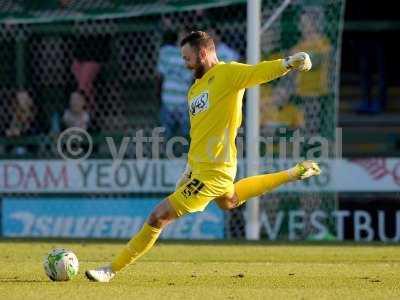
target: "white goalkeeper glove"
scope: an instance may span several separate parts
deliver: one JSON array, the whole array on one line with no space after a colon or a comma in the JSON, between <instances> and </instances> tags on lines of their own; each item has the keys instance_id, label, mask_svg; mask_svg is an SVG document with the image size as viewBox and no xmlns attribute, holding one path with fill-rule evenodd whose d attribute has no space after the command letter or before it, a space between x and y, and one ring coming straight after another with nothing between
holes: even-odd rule
<instances>
[{"instance_id":1,"label":"white goalkeeper glove","mask_svg":"<svg viewBox=\"0 0 400 300\"><path fill-rule=\"evenodd\" d=\"M290 69L295 69L301 71L308 71L311 69L312 65L310 58L308 54L304 52L298 52L293 55L286 58L285 58L283 63L285 68Z\"/></svg>"}]
</instances>

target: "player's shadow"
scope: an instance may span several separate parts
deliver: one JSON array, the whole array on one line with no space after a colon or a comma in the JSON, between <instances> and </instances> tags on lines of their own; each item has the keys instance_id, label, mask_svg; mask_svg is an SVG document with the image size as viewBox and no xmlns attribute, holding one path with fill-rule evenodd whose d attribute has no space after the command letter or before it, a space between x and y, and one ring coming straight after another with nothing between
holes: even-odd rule
<instances>
[{"instance_id":1,"label":"player's shadow","mask_svg":"<svg viewBox=\"0 0 400 300\"><path fill-rule=\"evenodd\" d=\"M50 282L47 280L29 279L23 279L12 277L14 278L0 278L0 283L33 283L37 283Z\"/></svg>"}]
</instances>

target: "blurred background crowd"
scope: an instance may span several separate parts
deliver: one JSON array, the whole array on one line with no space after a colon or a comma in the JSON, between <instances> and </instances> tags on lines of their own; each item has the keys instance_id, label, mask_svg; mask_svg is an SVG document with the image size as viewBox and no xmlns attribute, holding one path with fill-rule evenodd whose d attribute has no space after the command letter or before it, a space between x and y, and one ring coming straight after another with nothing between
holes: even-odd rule
<instances>
[{"instance_id":1,"label":"blurred background crowd","mask_svg":"<svg viewBox=\"0 0 400 300\"><path fill-rule=\"evenodd\" d=\"M179 40L190 31L196 29L207 30L214 38L220 60L245 62L245 14L243 5L233 5L222 8L201 9L182 12L100 21L76 21L28 26L23 24L17 26L3 23L0 29L0 113L1 157L56 157L51 145L52 137L69 127L80 127L96 135L109 134L113 135L128 134L140 129L151 129L158 126L165 127L165 137L187 136L189 130L186 93L193 81L191 72L186 69L180 56ZM289 26L283 21L277 23L263 35L261 59L275 59L297 51L310 52L314 67L312 72L297 75L261 88L260 119L262 132L267 135L276 134L278 127L291 131L298 129L311 134L330 135L332 122L325 120L336 116L331 110L339 110L337 126L344 127L343 142L345 156L394 155L400 153L400 142L396 137L400 124L400 84L397 77L396 47L393 40L400 28L394 10L380 8L371 1L363 1L361 10L357 1L347 1L342 39L336 40L329 32L329 11L314 5L302 10ZM67 12L74 0L47 1L17 1L3 10L30 10ZM332 78L333 62L340 65L340 81ZM339 103L333 103L332 90L340 89ZM103 153L99 144L92 156L102 157ZM287 41L276 47L275 39ZM224 23L218 18L224 14Z\"/></svg>"}]
</instances>

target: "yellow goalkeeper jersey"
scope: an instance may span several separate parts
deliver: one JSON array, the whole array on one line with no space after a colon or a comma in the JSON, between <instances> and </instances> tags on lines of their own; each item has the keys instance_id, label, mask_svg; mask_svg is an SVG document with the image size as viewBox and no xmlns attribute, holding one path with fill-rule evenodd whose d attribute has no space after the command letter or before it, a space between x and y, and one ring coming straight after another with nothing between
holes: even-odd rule
<instances>
[{"instance_id":1,"label":"yellow goalkeeper jersey","mask_svg":"<svg viewBox=\"0 0 400 300\"><path fill-rule=\"evenodd\" d=\"M233 62L229 63L220 62L209 70L201 79L197 79L188 91L188 99L191 128L190 132L191 142L188 155L188 163L194 172L221 171L234 179L236 173L237 159L237 152L235 142L237 131L240 126L242 118L242 101L245 89L280 77L288 72L284 66L281 59L270 61L265 61L254 65L250 65Z\"/></svg>"}]
</instances>

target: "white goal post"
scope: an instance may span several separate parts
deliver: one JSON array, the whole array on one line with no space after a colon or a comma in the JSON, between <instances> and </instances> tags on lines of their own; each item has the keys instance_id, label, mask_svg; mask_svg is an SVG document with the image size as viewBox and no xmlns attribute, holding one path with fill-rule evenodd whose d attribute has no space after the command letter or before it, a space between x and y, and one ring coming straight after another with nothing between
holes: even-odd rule
<instances>
[{"instance_id":1,"label":"white goal post","mask_svg":"<svg viewBox=\"0 0 400 300\"><path fill-rule=\"evenodd\" d=\"M259 97L260 95L259 86L247 90L246 115L246 176L252 176L258 174L259 168ZM247 3L247 63L252 64L258 63L260 59L260 22L261 0L249 0ZM245 217L246 227L245 229L246 239L251 240L257 240L260 238L259 229L259 199L256 198L246 203L246 213Z\"/></svg>"},{"instance_id":2,"label":"white goal post","mask_svg":"<svg viewBox=\"0 0 400 300\"><path fill-rule=\"evenodd\" d=\"M260 90L257 86L247 91L246 116L246 176L250 176L257 175L259 171L259 136L260 132L259 127L259 110ZM261 26L261 0L249 0L247 3L247 63L252 64L257 64L260 60L260 37L262 32L266 31L288 6L292 0L284 0L282 3L265 23ZM245 213L246 227L245 232L247 240L258 240L260 237L259 214L259 199L255 198L246 203L246 215Z\"/></svg>"}]
</instances>

